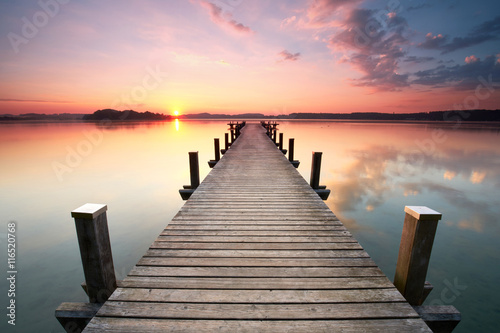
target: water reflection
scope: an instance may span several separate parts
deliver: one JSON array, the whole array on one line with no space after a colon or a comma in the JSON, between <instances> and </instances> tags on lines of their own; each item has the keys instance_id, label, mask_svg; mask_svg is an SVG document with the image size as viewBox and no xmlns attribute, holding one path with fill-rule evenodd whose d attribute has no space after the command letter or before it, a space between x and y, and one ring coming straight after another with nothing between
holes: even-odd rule
<instances>
[{"instance_id":1,"label":"water reflection","mask_svg":"<svg viewBox=\"0 0 500 333\"><path fill-rule=\"evenodd\" d=\"M337 178L327 185L334 190L329 201L335 211L342 213L359 210L361 205L367 211L372 211L392 198L401 196L414 198L408 201L427 201L426 196L433 197L437 196L468 217L452 224L482 233L488 225L490 231L499 232L493 212L497 208L495 202L481 194L492 190L491 184L498 184L500 171L498 163L500 156L495 146L491 151L471 152L466 149L460 150L456 149L452 150L444 149L438 150L431 157L420 153L417 158L415 151L409 153L405 150L399 150L393 146L371 146L365 150L351 150L346 153L353 159L337 170ZM439 201L433 202L433 206L440 205Z\"/></svg>"}]
</instances>

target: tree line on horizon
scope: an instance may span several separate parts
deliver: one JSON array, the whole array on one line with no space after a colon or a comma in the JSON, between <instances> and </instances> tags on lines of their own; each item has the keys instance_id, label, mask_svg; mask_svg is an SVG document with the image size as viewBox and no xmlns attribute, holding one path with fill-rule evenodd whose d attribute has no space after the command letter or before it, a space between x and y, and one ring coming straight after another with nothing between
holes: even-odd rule
<instances>
[{"instance_id":1,"label":"tree line on horizon","mask_svg":"<svg viewBox=\"0 0 500 333\"><path fill-rule=\"evenodd\" d=\"M293 113L286 115L266 115L261 113L227 114L219 114L201 113L180 115L174 118L185 119L272 119L295 120L368 120L391 121L454 121L458 120L465 121L493 121L500 122L500 109L494 110L482 110L461 110L439 111L412 113L388 113L366 112L342 113ZM91 114L73 114L69 113L55 114L41 114L31 113L19 115L0 115L0 121L82 121L99 121L103 120L122 121L160 121L173 119L173 116L149 112L140 112L132 110L128 110L120 111L112 109L98 110Z\"/></svg>"}]
</instances>

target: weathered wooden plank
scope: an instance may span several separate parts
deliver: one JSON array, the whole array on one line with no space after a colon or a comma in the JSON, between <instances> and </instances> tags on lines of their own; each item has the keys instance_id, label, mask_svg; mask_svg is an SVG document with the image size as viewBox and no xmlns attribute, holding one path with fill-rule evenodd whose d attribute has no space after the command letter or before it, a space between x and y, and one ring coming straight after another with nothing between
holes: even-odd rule
<instances>
[{"instance_id":1,"label":"weathered wooden plank","mask_svg":"<svg viewBox=\"0 0 500 333\"><path fill-rule=\"evenodd\" d=\"M405 302L405 300L399 292L393 289L364 289L342 290L233 290L218 289L216 290L194 289L190 290L180 289L152 289L118 288L109 300L117 301L160 302L193 303L225 303L254 304L277 303L287 304L322 303L354 303L397 302Z\"/></svg>"},{"instance_id":2,"label":"weathered wooden plank","mask_svg":"<svg viewBox=\"0 0 500 333\"><path fill-rule=\"evenodd\" d=\"M266 277L270 278L293 277L311 277L315 278L328 277L372 277L385 276L378 267L168 267L146 266L136 266L129 272L129 276L157 276L174 277L178 276L191 277Z\"/></svg>"},{"instance_id":3,"label":"weathered wooden plank","mask_svg":"<svg viewBox=\"0 0 500 333\"><path fill-rule=\"evenodd\" d=\"M201 258L151 257L142 257L137 264L137 266L216 266L220 267L231 266L250 267L255 266L278 267L374 267L376 265L371 258L321 258L317 259L305 258Z\"/></svg>"},{"instance_id":4,"label":"weathered wooden plank","mask_svg":"<svg viewBox=\"0 0 500 333\"><path fill-rule=\"evenodd\" d=\"M249 257L258 258L284 258L288 257L295 258L369 258L369 255L365 251L359 250L170 250L166 249L162 250L155 249L151 249L147 251L145 256L166 257L226 257L245 258Z\"/></svg>"},{"instance_id":5,"label":"weathered wooden plank","mask_svg":"<svg viewBox=\"0 0 500 333\"><path fill-rule=\"evenodd\" d=\"M331 236L331 231L305 231L283 230L222 230L200 230L184 229L182 230L166 230L160 234L163 235L175 235L179 236L186 235L209 236L318 236L316 237L327 236L325 237ZM336 229L333 231L339 231L338 235L346 236L347 234L345 227L333 227Z\"/></svg>"},{"instance_id":6,"label":"weathered wooden plank","mask_svg":"<svg viewBox=\"0 0 500 333\"><path fill-rule=\"evenodd\" d=\"M419 318L417 314L408 303L373 303L307 304L283 304L279 306L272 304L251 304L185 303L122 302L108 301L100 309L96 316L155 318L186 319L256 319L279 320L286 319L290 320L307 319L335 319L339 320L352 319L360 319L385 318L389 319L398 318Z\"/></svg>"},{"instance_id":7,"label":"weathered wooden plank","mask_svg":"<svg viewBox=\"0 0 500 333\"><path fill-rule=\"evenodd\" d=\"M243 225L219 224L215 225L209 224L192 224L188 225L184 224L169 224L164 230L237 230L252 231L259 230L272 231L276 230L297 231L315 231L346 230L345 226L336 225L332 226L330 225L326 226L316 225L297 225L293 226L289 225L253 225L249 224Z\"/></svg>"},{"instance_id":8,"label":"weathered wooden plank","mask_svg":"<svg viewBox=\"0 0 500 333\"><path fill-rule=\"evenodd\" d=\"M357 333L361 332L396 333L406 332L411 333L423 333L431 332L421 319L378 319L356 320L294 320L290 321L276 320L182 320L175 319L167 320L156 319L97 317L87 326L85 333L109 332L132 333L142 332L147 333L180 332L206 333L210 332L231 333L245 333L262 332L285 333L293 332L300 333L323 332L336 332Z\"/></svg>"},{"instance_id":9,"label":"weathered wooden plank","mask_svg":"<svg viewBox=\"0 0 500 333\"><path fill-rule=\"evenodd\" d=\"M122 281L122 287L129 288L152 288L175 289L247 289L254 290L263 289L284 290L291 289L302 290L325 289L355 289L394 288L393 284L386 277L332 278L295 278L291 277L285 278L244 278L232 277L228 278L214 277L207 277L203 278L197 277L150 277L128 276Z\"/></svg>"},{"instance_id":10,"label":"weathered wooden plank","mask_svg":"<svg viewBox=\"0 0 500 333\"><path fill-rule=\"evenodd\" d=\"M253 243L272 242L276 243L281 242L287 243L291 242L298 243L349 243L357 242L354 238L341 236L308 237L294 236L290 237L286 236L278 237L254 236L180 236L160 235L156 240L156 242L215 242L215 243L224 242Z\"/></svg>"},{"instance_id":11,"label":"weathered wooden plank","mask_svg":"<svg viewBox=\"0 0 500 333\"><path fill-rule=\"evenodd\" d=\"M188 249L201 250L205 249L224 250L357 250L355 249L361 250L362 248L359 243L353 242L330 243L326 242L321 243L317 242L313 243L291 242L286 243L282 242L267 243L267 242L242 243L236 242L185 242L154 242L150 247L150 249Z\"/></svg>"}]
</instances>

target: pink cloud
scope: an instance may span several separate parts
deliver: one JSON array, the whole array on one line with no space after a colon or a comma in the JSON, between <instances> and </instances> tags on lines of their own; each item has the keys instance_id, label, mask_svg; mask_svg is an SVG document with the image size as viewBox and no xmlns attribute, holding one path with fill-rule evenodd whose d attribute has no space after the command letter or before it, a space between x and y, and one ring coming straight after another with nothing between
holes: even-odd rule
<instances>
[{"instance_id":1,"label":"pink cloud","mask_svg":"<svg viewBox=\"0 0 500 333\"><path fill-rule=\"evenodd\" d=\"M310 24L317 26L326 25L330 22L333 15L342 7L346 5L352 6L362 1L360 0L314 0L314 1L307 11L307 16L309 20Z\"/></svg>"},{"instance_id":2,"label":"pink cloud","mask_svg":"<svg viewBox=\"0 0 500 333\"><path fill-rule=\"evenodd\" d=\"M297 20L297 18L294 14L294 16L284 19L281 24L280 27L280 28L284 29L283 28L291 24Z\"/></svg>"},{"instance_id":3,"label":"pink cloud","mask_svg":"<svg viewBox=\"0 0 500 333\"><path fill-rule=\"evenodd\" d=\"M221 7L218 6L213 3L209 2L205 0L202 0L200 3L204 8L208 10L211 20L215 23L223 28L227 29L232 32L235 32L239 34L251 34L255 32L248 27L240 23L233 19L231 13L224 13Z\"/></svg>"},{"instance_id":4,"label":"pink cloud","mask_svg":"<svg viewBox=\"0 0 500 333\"><path fill-rule=\"evenodd\" d=\"M465 63L469 64L477 62L479 60L476 56L472 55L471 56L467 56L465 59Z\"/></svg>"}]
</instances>

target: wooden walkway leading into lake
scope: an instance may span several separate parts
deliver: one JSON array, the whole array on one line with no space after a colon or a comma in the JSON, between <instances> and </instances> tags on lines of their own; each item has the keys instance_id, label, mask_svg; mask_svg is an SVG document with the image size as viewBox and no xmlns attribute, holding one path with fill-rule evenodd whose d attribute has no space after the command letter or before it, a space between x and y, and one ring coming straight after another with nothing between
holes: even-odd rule
<instances>
[{"instance_id":1,"label":"wooden walkway leading into lake","mask_svg":"<svg viewBox=\"0 0 500 333\"><path fill-rule=\"evenodd\" d=\"M149 249L88 325L84 332L300 332L431 332L426 325L359 244L268 137L260 124L247 124L239 137Z\"/></svg>"}]
</instances>

